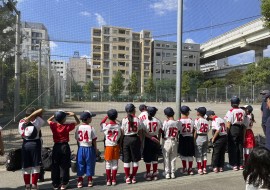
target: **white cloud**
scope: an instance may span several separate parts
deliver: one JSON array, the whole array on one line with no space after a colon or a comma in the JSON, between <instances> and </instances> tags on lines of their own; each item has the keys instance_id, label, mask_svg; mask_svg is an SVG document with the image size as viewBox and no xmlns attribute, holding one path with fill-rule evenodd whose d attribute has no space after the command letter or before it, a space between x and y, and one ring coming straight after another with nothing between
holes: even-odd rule
<instances>
[{"instance_id":1,"label":"white cloud","mask_svg":"<svg viewBox=\"0 0 270 190\"><path fill-rule=\"evenodd\" d=\"M58 45L55 43L56 42L50 41L50 47L51 51L54 51L56 47L57 49Z\"/></svg>"},{"instance_id":2,"label":"white cloud","mask_svg":"<svg viewBox=\"0 0 270 190\"><path fill-rule=\"evenodd\" d=\"M105 20L99 13L95 13L96 19L97 22L99 26L106 25L107 24Z\"/></svg>"},{"instance_id":3,"label":"white cloud","mask_svg":"<svg viewBox=\"0 0 270 190\"><path fill-rule=\"evenodd\" d=\"M178 0L159 0L159 1L154 3L150 5L150 8L155 10L155 12L159 15L164 15L166 12L177 11L178 7ZM183 8L185 11L185 4Z\"/></svg>"},{"instance_id":4,"label":"white cloud","mask_svg":"<svg viewBox=\"0 0 270 190\"><path fill-rule=\"evenodd\" d=\"M83 11L79 13L81 14L79 15L90 17L91 15L91 13L87 11Z\"/></svg>"},{"instance_id":5,"label":"white cloud","mask_svg":"<svg viewBox=\"0 0 270 190\"><path fill-rule=\"evenodd\" d=\"M193 39L189 38L188 37L185 41L185 43L193 43L194 45L195 41Z\"/></svg>"}]
</instances>

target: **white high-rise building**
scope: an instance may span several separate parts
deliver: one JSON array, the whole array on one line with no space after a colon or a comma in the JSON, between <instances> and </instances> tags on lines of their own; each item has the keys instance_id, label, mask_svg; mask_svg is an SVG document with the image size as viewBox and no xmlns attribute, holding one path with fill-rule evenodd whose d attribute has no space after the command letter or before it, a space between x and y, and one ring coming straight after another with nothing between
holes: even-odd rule
<instances>
[{"instance_id":1,"label":"white high-rise building","mask_svg":"<svg viewBox=\"0 0 270 190\"><path fill-rule=\"evenodd\" d=\"M44 65L48 63L49 61L49 55L50 51L49 38L47 29L42 23L22 22L21 23L22 38L21 51L22 55L21 56L22 58L30 61L34 61L38 62L39 58L40 55L41 57L41 64Z\"/></svg>"},{"instance_id":2,"label":"white high-rise building","mask_svg":"<svg viewBox=\"0 0 270 190\"><path fill-rule=\"evenodd\" d=\"M57 72L55 73L59 73L59 74L65 81L67 78L67 63L65 61L61 60L53 60L49 63L51 63L51 69L55 71Z\"/></svg>"}]
</instances>

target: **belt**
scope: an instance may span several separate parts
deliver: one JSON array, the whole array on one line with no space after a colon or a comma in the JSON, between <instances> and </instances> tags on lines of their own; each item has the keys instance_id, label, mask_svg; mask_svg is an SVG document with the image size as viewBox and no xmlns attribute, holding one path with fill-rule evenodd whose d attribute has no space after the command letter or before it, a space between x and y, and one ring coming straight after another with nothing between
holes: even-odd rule
<instances>
[{"instance_id":1,"label":"belt","mask_svg":"<svg viewBox=\"0 0 270 190\"><path fill-rule=\"evenodd\" d=\"M125 135L123 136L130 137L138 137L138 135L136 134L132 135Z\"/></svg>"},{"instance_id":2,"label":"belt","mask_svg":"<svg viewBox=\"0 0 270 190\"><path fill-rule=\"evenodd\" d=\"M207 134L196 134L199 136L207 136Z\"/></svg>"},{"instance_id":3,"label":"belt","mask_svg":"<svg viewBox=\"0 0 270 190\"><path fill-rule=\"evenodd\" d=\"M55 144L67 144L69 142L55 142Z\"/></svg>"}]
</instances>

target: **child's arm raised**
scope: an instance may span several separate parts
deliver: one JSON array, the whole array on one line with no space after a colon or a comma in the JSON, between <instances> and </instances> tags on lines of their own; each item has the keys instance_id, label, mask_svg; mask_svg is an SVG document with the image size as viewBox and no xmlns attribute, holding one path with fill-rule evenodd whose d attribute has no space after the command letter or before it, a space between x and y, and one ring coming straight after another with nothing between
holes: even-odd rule
<instances>
[{"instance_id":1,"label":"child's arm raised","mask_svg":"<svg viewBox=\"0 0 270 190\"><path fill-rule=\"evenodd\" d=\"M35 117L40 116L42 115L43 109L42 108L35 111L30 115L25 118L25 122L28 122L35 118Z\"/></svg>"},{"instance_id":2,"label":"child's arm raised","mask_svg":"<svg viewBox=\"0 0 270 190\"><path fill-rule=\"evenodd\" d=\"M76 122L75 125L81 124L80 123L80 121L74 112L66 112L69 116L73 116Z\"/></svg>"}]
</instances>

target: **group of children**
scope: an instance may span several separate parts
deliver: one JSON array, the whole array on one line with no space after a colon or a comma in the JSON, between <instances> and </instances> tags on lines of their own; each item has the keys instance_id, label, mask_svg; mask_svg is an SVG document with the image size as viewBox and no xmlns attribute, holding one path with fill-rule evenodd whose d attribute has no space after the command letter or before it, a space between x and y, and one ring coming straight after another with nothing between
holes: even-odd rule
<instances>
[{"instance_id":1,"label":"group of children","mask_svg":"<svg viewBox=\"0 0 270 190\"><path fill-rule=\"evenodd\" d=\"M100 129L104 134L104 156L107 179L105 183L109 186L117 183L116 177L118 168L118 162L121 151L123 155L122 160L124 164L125 180L127 184L136 183L136 176L141 158L145 161L146 172L144 176L147 181L158 179L158 158L161 148L164 159L164 176L166 179L175 178L177 154L179 154L182 160L182 173L188 175L193 175L193 157L195 156L199 175L207 174L208 131L212 130L213 136L211 140L213 144L212 164L214 172L223 172L225 153L227 146L228 137L230 133L229 129L238 124L233 122L235 118L234 111L236 114L236 121L241 121L241 128L246 129L242 135L246 136L244 143L245 162L251 149L255 146L254 141L254 136L251 129L254 119L251 106L246 106L242 108L235 107L226 114L225 121L210 110L207 111L205 107L200 107L196 109L197 113L197 118L193 121L189 116L191 109L187 106L180 107L181 118L177 120L174 117L174 110L170 107L164 108L164 113L167 118L163 123L155 116L158 110L156 107L141 105L139 108L141 112L137 118L136 113L136 107L132 104L126 104L125 109L127 116L120 122L117 120L118 114L117 110L113 109L108 110L106 115L100 124ZM69 132L75 129L75 125L80 125L76 128L75 137L78 145L77 160L77 188L83 188L83 176L87 175L88 187L93 186L93 176L95 175L96 149L96 142L97 136L94 128L91 124L92 118L96 115L89 111L85 111L80 115L81 123L75 114L71 112L58 111L47 120L53 133L54 144L52 158L52 184L55 189L66 189L69 181L70 156L69 139ZM65 123L67 115L75 117L75 122L71 123ZM239 150L232 150L231 154L235 157L239 156ZM243 169L242 161L239 169ZM242 110L239 114L236 110ZM239 166L235 162L233 166Z\"/></svg>"}]
</instances>

